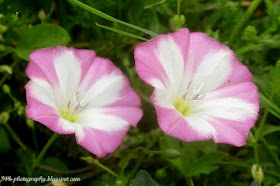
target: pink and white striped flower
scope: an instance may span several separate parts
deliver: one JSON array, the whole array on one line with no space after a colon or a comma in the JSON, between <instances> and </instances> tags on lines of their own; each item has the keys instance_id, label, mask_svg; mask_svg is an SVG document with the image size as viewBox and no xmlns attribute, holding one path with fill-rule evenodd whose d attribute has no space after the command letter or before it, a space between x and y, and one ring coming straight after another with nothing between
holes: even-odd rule
<instances>
[{"instance_id":1,"label":"pink and white striped flower","mask_svg":"<svg viewBox=\"0 0 280 186\"><path fill-rule=\"evenodd\" d=\"M155 107L157 113L159 126L167 134L178 138L185 141L193 141L213 139L217 143L227 143L239 146L244 145L250 128L254 125L258 117L259 103L257 88L252 82L252 75L245 66L240 63L231 49L202 33L190 33L188 29L182 29L176 32L166 35L160 35L149 41L138 45L135 50L136 70L140 77L148 84L155 88L151 99Z\"/></svg>"},{"instance_id":2,"label":"pink and white striped flower","mask_svg":"<svg viewBox=\"0 0 280 186\"><path fill-rule=\"evenodd\" d=\"M142 116L141 101L131 87L128 80L122 73L112 62L105 58L97 57L94 51L88 50L79 50L72 48L58 47L47 48L34 51L30 56L31 61L26 69L26 73L30 80L26 85L27 102L26 113L28 117L43 124L55 132L61 134L70 134L75 133L77 143L99 157L103 157L106 154L112 152L118 147L131 125L135 127Z\"/></svg>"}]
</instances>

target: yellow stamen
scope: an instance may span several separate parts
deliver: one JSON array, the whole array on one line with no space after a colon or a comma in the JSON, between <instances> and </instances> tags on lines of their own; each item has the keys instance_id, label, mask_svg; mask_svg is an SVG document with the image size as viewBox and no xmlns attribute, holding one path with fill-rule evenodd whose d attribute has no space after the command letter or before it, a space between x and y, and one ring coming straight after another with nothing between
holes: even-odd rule
<instances>
[{"instance_id":1,"label":"yellow stamen","mask_svg":"<svg viewBox=\"0 0 280 186\"><path fill-rule=\"evenodd\" d=\"M177 111L178 110L183 116L187 116L190 115L191 109L191 105L188 103L182 98L178 98L174 100L173 103L173 104Z\"/></svg>"},{"instance_id":2,"label":"yellow stamen","mask_svg":"<svg viewBox=\"0 0 280 186\"><path fill-rule=\"evenodd\" d=\"M63 119L64 118L66 120L71 121L69 122L75 123L78 119L78 117L69 109L64 109L60 111L60 113Z\"/></svg>"}]
</instances>

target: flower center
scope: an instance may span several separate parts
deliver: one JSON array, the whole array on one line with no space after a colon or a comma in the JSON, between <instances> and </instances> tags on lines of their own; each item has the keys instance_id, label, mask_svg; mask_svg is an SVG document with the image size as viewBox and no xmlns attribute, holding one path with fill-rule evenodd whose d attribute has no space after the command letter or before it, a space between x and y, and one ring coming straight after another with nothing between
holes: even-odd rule
<instances>
[{"instance_id":1,"label":"flower center","mask_svg":"<svg viewBox=\"0 0 280 186\"><path fill-rule=\"evenodd\" d=\"M72 97L70 101L68 103L67 108L61 110L60 113L62 117L66 120L70 121L70 122L74 123L78 120L77 111L78 111L87 106L88 104L84 99L83 101L82 96L80 92L76 92Z\"/></svg>"},{"instance_id":2,"label":"flower center","mask_svg":"<svg viewBox=\"0 0 280 186\"><path fill-rule=\"evenodd\" d=\"M192 81L188 84L187 88L186 93L179 97L175 99L174 98L173 105L179 113L180 112L183 116L187 116L190 115L192 107L191 104L192 101L195 101L203 99L205 96L205 94L201 94L201 92L202 92L204 85L203 81L198 88L191 88L192 86Z\"/></svg>"},{"instance_id":3,"label":"flower center","mask_svg":"<svg viewBox=\"0 0 280 186\"><path fill-rule=\"evenodd\" d=\"M177 111L179 111L183 116L187 116L190 115L191 108L191 104L188 102L187 102L182 98L178 98L174 100L173 103L173 104Z\"/></svg>"}]
</instances>

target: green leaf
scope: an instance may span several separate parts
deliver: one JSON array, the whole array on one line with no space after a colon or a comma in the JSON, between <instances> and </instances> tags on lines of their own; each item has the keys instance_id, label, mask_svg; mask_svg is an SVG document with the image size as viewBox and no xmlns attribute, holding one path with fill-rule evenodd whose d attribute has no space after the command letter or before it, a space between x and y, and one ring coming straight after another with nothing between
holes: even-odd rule
<instances>
[{"instance_id":1,"label":"green leaf","mask_svg":"<svg viewBox=\"0 0 280 186\"><path fill-rule=\"evenodd\" d=\"M10 149L11 147L8 136L4 128L2 127L0 127L0 136L1 140L0 147L0 153L7 153Z\"/></svg>"},{"instance_id":2,"label":"green leaf","mask_svg":"<svg viewBox=\"0 0 280 186\"><path fill-rule=\"evenodd\" d=\"M262 106L265 108L272 114L278 118L280 118L280 109L277 105L272 102L261 93L259 92L260 101Z\"/></svg>"},{"instance_id":3,"label":"green leaf","mask_svg":"<svg viewBox=\"0 0 280 186\"><path fill-rule=\"evenodd\" d=\"M70 37L66 30L65 30L61 27L57 25L45 23L43 23L26 29L19 33L19 39L16 44L17 47L16 47L15 51L22 59L29 60L29 56L31 52L37 49L49 47L60 46L64 46L68 44L70 40Z\"/></svg>"},{"instance_id":4,"label":"green leaf","mask_svg":"<svg viewBox=\"0 0 280 186\"><path fill-rule=\"evenodd\" d=\"M181 157L177 159L173 160L167 160L182 173L181 174L187 177L199 176L201 174L208 174L217 169L218 169L218 163L220 163L227 154L222 152L217 151L217 145L211 141L197 142L183 142L178 139L169 136L165 136L161 138L160 143L161 150L172 148L176 150L181 153Z\"/></svg>"},{"instance_id":5,"label":"green leaf","mask_svg":"<svg viewBox=\"0 0 280 186\"><path fill-rule=\"evenodd\" d=\"M118 34L130 37L144 41L148 41L148 39L142 37L131 33L127 32L117 29L107 26L96 23L96 26L100 27L107 30L114 32Z\"/></svg>"},{"instance_id":6,"label":"green leaf","mask_svg":"<svg viewBox=\"0 0 280 186\"><path fill-rule=\"evenodd\" d=\"M260 137L263 137L269 134L276 132L280 132L280 126L271 125L269 124L265 124L260 132Z\"/></svg>"},{"instance_id":7,"label":"green leaf","mask_svg":"<svg viewBox=\"0 0 280 186\"><path fill-rule=\"evenodd\" d=\"M132 186L159 186L159 184L157 184L147 172L143 170L140 170L136 175L133 182Z\"/></svg>"}]
</instances>

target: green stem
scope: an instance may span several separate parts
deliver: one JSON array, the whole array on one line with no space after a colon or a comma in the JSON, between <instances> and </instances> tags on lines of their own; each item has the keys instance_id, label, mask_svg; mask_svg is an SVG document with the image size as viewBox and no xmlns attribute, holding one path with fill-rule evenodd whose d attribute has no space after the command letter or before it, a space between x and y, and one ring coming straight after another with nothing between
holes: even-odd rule
<instances>
[{"instance_id":1,"label":"green stem","mask_svg":"<svg viewBox=\"0 0 280 186\"><path fill-rule=\"evenodd\" d=\"M230 165L242 168L249 169L252 167L249 165L247 165L243 163L241 164L242 163L230 162L222 162L218 164L225 165ZM272 175L276 177L279 177L280 179L280 174L272 171L269 171L263 170L265 175L266 174Z\"/></svg>"},{"instance_id":2,"label":"green stem","mask_svg":"<svg viewBox=\"0 0 280 186\"><path fill-rule=\"evenodd\" d=\"M48 150L53 143L59 135L56 133L54 133L46 144L41 151L35 160L34 159L33 165L31 169L31 173L30 176L32 176L34 170L38 165Z\"/></svg>"},{"instance_id":3,"label":"green stem","mask_svg":"<svg viewBox=\"0 0 280 186\"><path fill-rule=\"evenodd\" d=\"M9 76L10 75L12 75L7 73L1 78L0 83L0 88L2 85ZM16 61L14 61L11 66L11 69L14 69L12 68L16 65Z\"/></svg>"},{"instance_id":4,"label":"green stem","mask_svg":"<svg viewBox=\"0 0 280 186\"><path fill-rule=\"evenodd\" d=\"M259 161L258 148L258 143L256 140L256 144L255 142L253 146L254 151L254 155L256 164L259 165Z\"/></svg>"},{"instance_id":5,"label":"green stem","mask_svg":"<svg viewBox=\"0 0 280 186\"><path fill-rule=\"evenodd\" d=\"M263 0L254 0L243 16L238 24L234 27L233 31L230 36L229 39L228 45L231 46L233 42L234 42L236 38L242 30L248 20L253 13L262 1Z\"/></svg>"},{"instance_id":6,"label":"green stem","mask_svg":"<svg viewBox=\"0 0 280 186\"><path fill-rule=\"evenodd\" d=\"M96 165L106 171L112 175L116 177L119 177L119 175L115 172L109 168L102 164L97 160L93 163Z\"/></svg>"},{"instance_id":7,"label":"green stem","mask_svg":"<svg viewBox=\"0 0 280 186\"><path fill-rule=\"evenodd\" d=\"M32 130L32 135L34 143L35 152L36 156L38 152L38 145L36 135L35 127L33 127Z\"/></svg>"},{"instance_id":8,"label":"green stem","mask_svg":"<svg viewBox=\"0 0 280 186\"><path fill-rule=\"evenodd\" d=\"M137 26L123 21L117 19L96 9L93 8L77 0L68 0L69 2L74 4L94 14L107 20L118 23L122 24L137 30L147 34L153 37L157 36L158 34L143 28Z\"/></svg>"},{"instance_id":9,"label":"green stem","mask_svg":"<svg viewBox=\"0 0 280 186\"><path fill-rule=\"evenodd\" d=\"M177 0L177 15L180 16L180 6L181 0Z\"/></svg>"},{"instance_id":10,"label":"green stem","mask_svg":"<svg viewBox=\"0 0 280 186\"><path fill-rule=\"evenodd\" d=\"M190 183L190 186L194 186L194 184L192 178L189 179Z\"/></svg>"},{"instance_id":11,"label":"green stem","mask_svg":"<svg viewBox=\"0 0 280 186\"><path fill-rule=\"evenodd\" d=\"M260 137L261 132L265 123L269 112L268 109L265 109L264 113L260 122L260 124L256 132L255 138L256 140L257 143ZM271 94L269 98L269 101L273 101L272 100L274 96L275 92L274 86L275 88L275 82L271 91Z\"/></svg>"},{"instance_id":12,"label":"green stem","mask_svg":"<svg viewBox=\"0 0 280 186\"><path fill-rule=\"evenodd\" d=\"M280 162L278 158L278 157L270 147L266 140L263 138L261 138L261 140L269 152L272 158L279 168L280 168Z\"/></svg>"},{"instance_id":13,"label":"green stem","mask_svg":"<svg viewBox=\"0 0 280 186\"><path fill-rule=\"evenodd\" d=\"M148 41L148 39L142 37L131 33L127 32L117 29L103 25L96 23L96 26L100 27L107 30L120 34L126 36L130 37L144 41Z\"/></svg>"},{"instance_id":14,"label":"green stem","mask_svg":"<svg viewBox=\"0 0 280 186\"><path fill-rule=\"evenodd\" d=\"M20 139L17 135L9 125L10 124L5 123L7 124L4 124L6 128L11 135L15 142L17 142L20 147L24 150L28 149L27 148L27 147Z\"/></svg>"},{"instance_id":15,"label":"green stem","mask_svg":"<svg viewBox=\"0 0 280 186\"><path fill-rule=\"evenodd\" d=\"M248 169L246 168L251 168L251 166L244 164L242 164L234 162L220 162L221 165L230 165L240 167L245 168Z\"/></svg>"}]
</instances>

